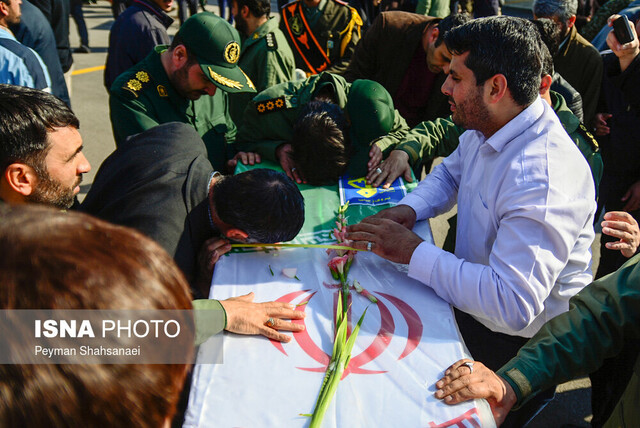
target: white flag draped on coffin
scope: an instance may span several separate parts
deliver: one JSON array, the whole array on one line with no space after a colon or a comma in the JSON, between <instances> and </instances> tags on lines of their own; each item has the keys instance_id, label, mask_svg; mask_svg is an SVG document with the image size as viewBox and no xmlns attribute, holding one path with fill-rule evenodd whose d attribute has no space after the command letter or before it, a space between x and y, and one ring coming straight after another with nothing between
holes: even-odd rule
<instances>
[{"instance_id":1,"label":"white flag draped on coffin","mask_svg":"<svg viewBox=\"0 0 640 428\"><path fill-rule=\"evenodd\" d=\"M224 364L196 364L184 427L305 427L310 419L299 414L312 412L332 350L335 307L338 289L327 266L329 258L323 249L287 249L278 251L235 254L224 257L216 266L211 297L221 299L255 292L255 302L274 300L302 304L295 309L306 312L305 331L294 334L291 343L280 344L263 338L224 333ZM352 290L351 297L351 318L353 325L368 306L368 311L354 347L351 360L324 420L324 427L466 427L495 426L486 401L480 400L449 406L434 398L435 382L443 376L444 369L457 360L468 356L457 329L451 307L423 284L411 279L395 265L371 253L358 252L347 278L357 281L378 299L378 305ZM284 276L281 269L296 267L298 280Z\"/></svg>"}]
</instances>

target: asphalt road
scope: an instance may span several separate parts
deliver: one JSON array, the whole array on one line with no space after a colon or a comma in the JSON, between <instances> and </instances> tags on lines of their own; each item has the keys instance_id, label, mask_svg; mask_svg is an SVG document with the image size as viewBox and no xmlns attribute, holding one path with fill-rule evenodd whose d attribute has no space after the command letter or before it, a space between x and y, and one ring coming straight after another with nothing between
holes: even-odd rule
<instances>
[{"instance_id":1,"label":"asphalt road","mask_svg":"<svg viewBox=\"0 0 640 428\"><path fill-rule=\"evenodd\" d=\"M92 166L92 171L85 176L81 189L81 199L86 194L101 163L115 148L109 117L108 98L107 92L103 84L103 68L106 58L109 30L113 22L110 5L107 1L100 0L97 5L85 5L84 10L85 19L89 30L89 42L92 52L88 54L74 54L74 66L71 95L73 109L81 123L80 131L85 145L84 151ZM538 428L569 426L588 427L591 413L590 404L590 384L587 378L558 386L556 399L545 408L529 426ZM441 245L448 229L447 219L452 213L438 217L431 222L436 243ZM71 18L70 27L70 38L72 47L79 47L79 40L74 22ZM509 14L529 17L526 10L509 9L504 11ZM177 10L170 13L176 20L168 32L172 35L178 30ZM207 10L218 13L217 2L207 6ZM598 258L598 247L594 245L594 258ZM272 10L275 10L275 2L272 2Z\"/></svg>"}]
</instances>

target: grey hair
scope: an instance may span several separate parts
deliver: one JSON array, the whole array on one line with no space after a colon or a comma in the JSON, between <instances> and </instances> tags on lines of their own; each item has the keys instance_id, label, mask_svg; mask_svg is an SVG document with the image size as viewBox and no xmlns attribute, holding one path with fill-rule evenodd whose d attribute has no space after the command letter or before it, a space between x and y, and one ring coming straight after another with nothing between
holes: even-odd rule
<instances>
[{"instance_id":1,"label":"grey hair","mask_svg":"<svg viewBox=\"0 0 640 428\"><path fill-rule=\"evenodd\" d=\"M565 23L573 16L576 15L578 6L578 0L534 0L533 9L533 14L539 18L548 18L557 17L560 22Z\"/></svg>"}]
</instances>

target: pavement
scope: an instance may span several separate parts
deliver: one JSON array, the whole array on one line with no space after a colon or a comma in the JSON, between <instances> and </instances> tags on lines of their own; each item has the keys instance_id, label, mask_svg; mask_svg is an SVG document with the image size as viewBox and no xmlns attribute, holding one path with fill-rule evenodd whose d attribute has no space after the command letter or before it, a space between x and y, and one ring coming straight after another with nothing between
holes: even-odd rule
<instances>
[{"instance_id":1,"label":"pavement","mask_svg":"<svg viewBox=\"0 0 640 428\"><path fill-rule=\"evenodd\" d=\"M88 190L99 167L103 161L115 148L109 116L108 94L103 84L103 69L106 59L109 31L113 21L110 5L107 1L99 0L97 4L85 5L84 10L85 19L89 30L89 43L92 53L84 54L74 54L74 64L71 93L72 107L81 122L80 130L84 143L84 152L92 166L92 171L85 175L81 190L81 200ZM566 383L558 387L556 397L528 426L535 428L568 426L588 427L591 418L590 397L590 384L588 378ZM447 219L456 211L451 212L431 220L432 228L436 244L442 245L448 229ZM70 38L72 47L79 47L80 43L74 21L70 19ZM530 14L526 9L506 8L503 13L529 18ZM594 245L594 271L599 257L599 234ZM177 9L170 13L176 19L169 32L172 36L178 29ZM217 3L210 3L206 9L218 14ZM272 1L272 10L276 10L275 1Z\"/></svg>"}]
</instances>

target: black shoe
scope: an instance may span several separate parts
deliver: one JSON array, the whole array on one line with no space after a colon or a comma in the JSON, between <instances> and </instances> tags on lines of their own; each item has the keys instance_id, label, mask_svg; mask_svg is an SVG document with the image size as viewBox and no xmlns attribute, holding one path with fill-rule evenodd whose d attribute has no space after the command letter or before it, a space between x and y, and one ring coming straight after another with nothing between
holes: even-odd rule
<instances>
[{"instance_id":1,"label":"black shoe","mask_svg":"<svg viewBox=\"0 0 640 428\"><path fill-rule=\"evenodd\" d=\"M74 49L74 53L91 53L91 49L86 45L82 45L78 48Z\"/></svg>"}]
</instances>

